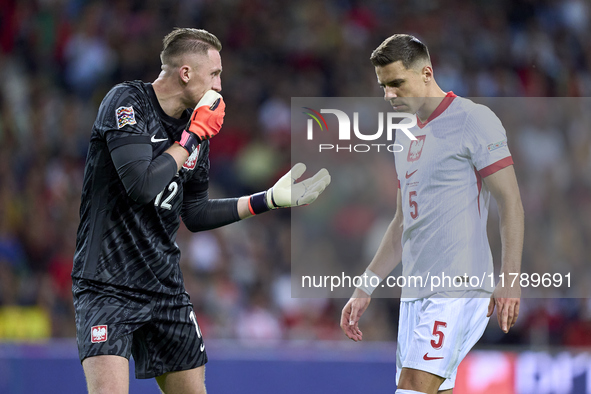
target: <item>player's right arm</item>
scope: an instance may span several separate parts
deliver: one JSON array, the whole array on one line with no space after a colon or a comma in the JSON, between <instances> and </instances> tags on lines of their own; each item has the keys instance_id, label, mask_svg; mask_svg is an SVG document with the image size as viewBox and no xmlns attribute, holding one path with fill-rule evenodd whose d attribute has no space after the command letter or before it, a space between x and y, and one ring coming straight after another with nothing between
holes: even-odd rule
<instances>
[{"instance_id":1,"label":"player's right arm","mask_svg":"<svg viewBox=\"0 0 591 394\"><path fill-rule=\"evenodd\" d=\"M171 181L192 152L197 148L202 140L211 138L220 131L223 121L225 105L219 93L209 90L196 106L180 139L159 156L153 158L152 146L149 137L152 133L148 128L146 111L151 110L143 101L141 95L132 88L120 86L111 91L101 106L107 108L102 118L102 126L105 130L105 137L113 163L129 197L140 204L146 204L152 201Z\"/></svg>"},{"instance_id":2,"label":"player's right arm","mask_svg":"<svg viewBox=\"0 0 591 394\"><path fill-rule=\"evenodd\" d=\"M146 204L152 201L156 196L175 176L178 170L178 166L177 161L181 159L185 155L185 161L188 156L183 148L179 147L178 148L172 147L159 156L152 158L152 148L150 144L146 143L133 143L114 148L111 152L111 157L121 180L129 197L138 203L142 204Z\"/></svg>"},{"instance_id":3,"label":"player's right arm","mask_svg":"<svg viewBox=\"0 0 591 394\"><path fill-rule=\"evenodd\" d=\"M383 237L377 252L369 265L366 269L377 275L382 280L396 267L401 260L402 256L402 246L401 242L403 230L403 219L401 190L398 188L397 201L397 208L394 218L390 224ZM361 341L363 335L358 326L359 320L371 301L371 295L359 288L356 288L352 296L345 306L342 311L340 324L342 329L347 337L355 341Z\"/></svg>"}]
</instances>

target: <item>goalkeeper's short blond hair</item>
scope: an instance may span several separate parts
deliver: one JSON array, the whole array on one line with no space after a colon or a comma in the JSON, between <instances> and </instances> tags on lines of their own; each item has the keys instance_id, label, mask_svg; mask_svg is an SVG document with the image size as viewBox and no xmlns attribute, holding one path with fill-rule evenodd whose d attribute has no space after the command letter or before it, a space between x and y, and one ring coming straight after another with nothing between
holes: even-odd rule
<instances>
[{"instance_id":1,"label":"goalkeeper's short blond hair","mask_svg":"<svg viewBox=\"0 0 591 394\"><path fill-rule=\"evenodd\" d=\"M161 61L163 65L179 66L178 62L181 57L186 54L207 54L208 50L213 49L221 52L222 45L218 38L214 35L203 29L189 28L174 28L173 31L166 35L163 40L163 49L160 55Z\"/></svg>"}]
</instances>

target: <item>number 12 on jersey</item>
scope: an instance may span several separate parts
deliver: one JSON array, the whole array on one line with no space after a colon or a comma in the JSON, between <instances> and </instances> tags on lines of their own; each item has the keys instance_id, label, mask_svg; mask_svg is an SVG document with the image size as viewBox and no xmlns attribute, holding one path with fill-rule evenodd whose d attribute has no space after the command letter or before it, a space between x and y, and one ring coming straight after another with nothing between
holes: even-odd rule
<instances>
[{"instance_id":1,"label":"number 12 on jersey","mask_svg":"<svg viewBox=\"0 0 591 394\"><path fill-rule=\"evenodd\" d=\"M168 189L171 193L161 202L161 200L166 189L162 190L156 197L154 203L155 207L161 206L159 207L169 210L173 209L172 208L172 204L171 206L170 202L174 197L177 193L179 188L177 183L174 181L169 184Z\"/></svg>"}]
</instances>

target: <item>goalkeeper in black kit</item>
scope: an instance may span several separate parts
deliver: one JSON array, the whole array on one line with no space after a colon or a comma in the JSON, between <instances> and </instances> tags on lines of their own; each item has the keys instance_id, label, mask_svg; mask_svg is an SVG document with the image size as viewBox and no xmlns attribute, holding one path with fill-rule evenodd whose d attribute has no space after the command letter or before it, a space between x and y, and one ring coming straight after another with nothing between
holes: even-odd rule
<instances>
[{"instance_id":1,"label":"goalkeeper in black kit","mask_svg":"<svg viewBox=\"0 0 591 394\"><path fill-rule=\"evenodd\" d=\"M221 95L221 44L216 37L204 30L184 28L174 30L163 39L162 72L152 84L139 81L122 83L111 89L102 102L92 131L85 171L72 279L79 354L90 393L127 393L129 385L129 356L135 357L137 378L155 378L163 393L205 393L204 368L207 358L204 342L179 267L180 251L175 241L181 218L190 231L200 231L216 228L276 208L304 205L313 202L330 182L330 176L324 168L311 178L295 183L305 170L304 164L298 163L269 190L249 196L212 200L208 198L209 140L220 131L225 113L225 104Z\"/></svg>"}]
</instances>

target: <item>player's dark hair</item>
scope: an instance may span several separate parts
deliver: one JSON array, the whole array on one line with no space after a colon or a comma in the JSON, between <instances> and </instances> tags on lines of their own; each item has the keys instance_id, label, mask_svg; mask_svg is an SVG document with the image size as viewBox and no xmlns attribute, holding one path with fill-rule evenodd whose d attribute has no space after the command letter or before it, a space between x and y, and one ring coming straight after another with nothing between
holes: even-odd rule
<instances>
[{"instance_id":1,"label":"player's dark hair","mask_svg":"<svg viewBox=\"0 0 591 394\"><path fill-rule=\"evenodd\" d=\"M189 53L207 54L209 49L214 49L221 52L222 47L221 43L216 36L203 29L187 28L174 28L173 31L166 35L163 40L163 49L160 55L162 64L173 64L175 59L184 54Z\"/></svg>"},{"instance_id":2,"label":"player's dark hair","mask_svg":"<svg viewBox=\"0 0 591 394\"><path fill-rule=\"evenodd\" d=\"M408 69L415 65L416 62L421 61L430 64L430 58L427 46L415 37L407 34L395 34L382 42L372 53L370 57L372 64L376 67L382 67L398 61L402 61L403 66Z\"/></svg>"}]
</instances>

